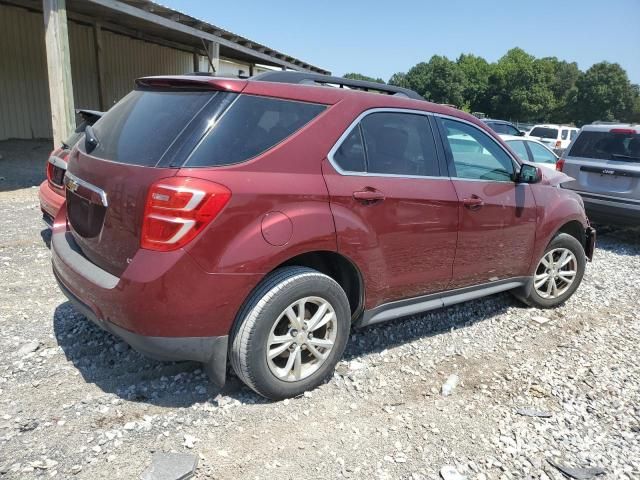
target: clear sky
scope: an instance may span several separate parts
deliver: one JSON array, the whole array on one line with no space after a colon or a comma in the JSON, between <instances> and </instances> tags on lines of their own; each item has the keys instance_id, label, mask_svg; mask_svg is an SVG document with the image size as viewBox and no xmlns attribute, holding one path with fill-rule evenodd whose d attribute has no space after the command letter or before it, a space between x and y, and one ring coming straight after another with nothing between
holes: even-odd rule
<instances>
[{"instance_id":1,"label":"clear sky","mask_svg":"<svg viewBox=\"0 0 640 480\"><path fill-rule=\"evenodd\" d=\"M454 59L461 53L473 53L494 62L510 49L517 46L538 57L553 56L569 61L576 61L583 71L598 61L617 62L625 69L633 83L640 83L640 0L490 0L486 1L466 0L431 1L425 0L370 1L352 0L251 0L222 2L215 0L155 0L162 4L181 11L340 75L350 72L357 72L387 80L395 72L406 71L415 64L438 54Z\"/></svg>"}]
</instances>

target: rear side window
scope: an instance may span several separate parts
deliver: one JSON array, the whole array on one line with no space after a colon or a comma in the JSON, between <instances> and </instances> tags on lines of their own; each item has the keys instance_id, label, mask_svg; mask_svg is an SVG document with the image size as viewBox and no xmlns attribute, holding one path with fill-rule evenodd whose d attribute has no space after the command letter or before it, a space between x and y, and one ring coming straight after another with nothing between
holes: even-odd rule
<instances>
[{"instance_id":1,"label":"rear side window","mask_svg":"<svg viewBox=\"0 0 640 480\"><path fill-rule=\"evenodd\" d=\"M571 140L575 139L576 135L577 137L578 131L579 130L571 130L570 133L570 138Z\"/></svg>"},{"instance_id":2,"label":"rear side window","mask_svg":"<svg viewBox=\"0 0 640 480\"><path fill-rule=\"evenodd\" d=\"M366 115L343 141L333 155L333 160L341 170L348 172L411 176L439 176L439 171L434 140L428 118L424 115L395 112L379 112Z\"/></svg>"},{"instance_id":3,"label":"rear side window","mask_svg":"<svg viewBox=\"0 0 640 480\"><path fill-rule=\"evenodd\" d=\"M536 127L528 134L531 136L550 139L558 139L558 129L543 127Z\"/></svg>"},{"instance_id":4,"label":"rear side window","mask_svg":"<svg viewBox=\"0 0 640 480\"><path fill-rule=\"evenodd\" d=\"M187 160L186 165L190 167L229 165L246 161L268 150L297 131L327 108L323 105L248 95L240 95L219 120L209 131Z\"/></svg>"},{"instance_id":5,"label":"rear side window","mask_svg":"<svg viewBox=\"0 0 640 480\"><path fill-rule=\"evenodd\" d=\"M177 137L199 111L203 109L215 95L210 91L155 91L133 90L106 113L92 128L98 141L97 145L90 153L94 156L116 162L144 166L155 166Z\"/></svg>"},{"instance_id":6,"label":"rear side window","mask_svg":"<svg viewBox=\"0 0 640 480\"><path fill-rule=\"evenodd\" d=\"M583 130L575 141L569 153L570 157L577 157L599 159L605 160L640 161L640 134L628 132L626 133L619 133L608 131L585 131Z\"/></svg>"},{"instance_id":7,"label":"rear side window","mask_svg":"<svg viewBox=\"0 0 640 480\"><path fill-rule=\"evenodd\" d=\"M398 113L373 113L365 117L361 123L367 155L367 172L372 173L418 176L433 176L438 175L435 146L428 119L425 115Z\"/></svg>"},{"instance_id":8,"label":"rear side window","mask_svg":"<svg viewBox=\"0 0 640 480\"><path fill-rule=\"evenodd\" d=\"M543 163L556 164L557 158L553 153L543 146L537 143L533 142L529 142L528 145L531 151L533 158L533 162L538 163Z\"/></svg>"},{"instance_id":9,"label":"rear side window","mask_svg":"<svg viewBox=\"0 0 640 480\"><path fill-rule=\"evenodd\" d=\"M333 159L342 170L352 172L366 172L364 145L360 125L358 125L353 129L334 154Z\"/></svg>"}]
</instances>

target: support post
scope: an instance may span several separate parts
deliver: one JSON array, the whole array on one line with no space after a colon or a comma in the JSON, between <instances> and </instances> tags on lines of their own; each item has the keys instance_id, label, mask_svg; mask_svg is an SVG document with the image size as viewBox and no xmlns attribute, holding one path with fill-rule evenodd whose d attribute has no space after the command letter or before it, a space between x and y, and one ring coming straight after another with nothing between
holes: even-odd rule
<instances>
[{"instance_id":1,"label":"support post","mask_svg":"<svg viewBox=\"0 0 640 480\"><path fill-rule=\"evenodd\" d=\"M197 51L195 50L194 49L193 56L193 72L199 72L199 55Z\"/></svg>"},{"instance_id":2,"label":"support post","mask_svg":"<svg viewBox=\"0 0 640 480\"><path fill-rule=\"evenodd\" d=\"M104 56L103 52L102 29L100 23L96 23L93 25L94 35L94 42L97 73L97 81L99 100L99 106L101 111L105 111L109 109L108 100L106 96L105 71Z\"/></svg>"},{"instance_id":3,"label":"support post","mask_svg":"<svg viewBox=\"0 0 640 480\"><path fill-rule=\"evenodd\" d=\"M219 56L220 44L216 42L209 42L208 51L210 59L209 72L215 74L219 74Z\"/></svg>"},{"instance_id":4,"label":"support post","mask_svg":"<svg viewBox=\"0 0 640 480\"><path fill-rule=\"evenodd\" d=\"M65 0L43 0L43 13L45 29L45 39L52 124L54 146L59 146L71 133L75 128L75 118L73 92L66 11Z\"/></svg>"},{"instance_id":5,"label":"support post","mask_svg":"<svg viewBox=\"0 0 640 480\"><path fill-rule=\"evenodd\" d=\"M254 76L254 64L250 64L249 67L249 75L250 77Z\"/></svg>"}]
</instances>

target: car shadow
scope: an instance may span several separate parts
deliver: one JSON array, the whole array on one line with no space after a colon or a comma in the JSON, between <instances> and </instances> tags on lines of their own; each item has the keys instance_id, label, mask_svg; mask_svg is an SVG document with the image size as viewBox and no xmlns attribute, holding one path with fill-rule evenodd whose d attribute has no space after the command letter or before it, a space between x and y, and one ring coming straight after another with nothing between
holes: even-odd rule
<instances>
[{"instance_id":1,"label":"car shadow","mask_svg":"<svg viewBox=\"0 0 640 480\"><path fill-rule=\"evenodd\" d=\"M640 254L640 227L622 227L606 225L595 225L597 235L596 246L596 250L593 257L597 260L597 254L599 249L604 250L621 255L636 256Z\"/></svg>"},{"instance_id":2,"label":"car shadow","mask_svg":"<svg viewBox=\"0 0 640 480\"><path fill-rule=\"evenodd\" d=\"M52 233L50 228L46 228L41 230L40 235L47 248L50 250L51 248L51 241Z\"/></svg>"},{"instance_id":3,"label":"car shadow","mask_svg":"<svg viewBox=\"0 0 640 480\"><path fill-rule=\"evenodd\" d=\"M195 362L164 362L150 359L130 348L113 335L101 329L74 310L68 301L56 307L53 320L55 336L67 359L73 363L86 382L94 384L107 393L111 393L126 401L142 402L165 407L190 407L196 403L209 401L215 405L224 405L236 401L246 404L257 404L270 402L243 385L233 374L229 374L225 386L221 389L209 382L200 365ZM507 294L498 294L493 296L438 310L399 319L379 325L353 331L343 358L348 361L370 353L374 353L423 338L437 335L456 329L464 328L499 314L517 303Z\"/></svg>"}]
</instances>

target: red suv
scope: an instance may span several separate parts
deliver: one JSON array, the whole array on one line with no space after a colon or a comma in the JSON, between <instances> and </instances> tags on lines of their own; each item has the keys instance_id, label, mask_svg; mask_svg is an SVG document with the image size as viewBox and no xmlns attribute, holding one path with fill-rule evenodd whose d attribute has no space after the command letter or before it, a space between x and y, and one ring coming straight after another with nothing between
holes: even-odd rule
<instances>
[{"instance_id":1,"label":"red suv","mask_svg":"<svg viewBox=\"0 0 640 480\"><path fill-rule=\"evenodd\" d=\"M351 327L366 326L510 289L526 303L544 309L567 301L581 282L587 258L592 256L595 239L579 195L557 187L567 176L523 163L483 122L458 110L426 102L413 91L389 86L302 73L274 72L243 80L200 77L154 77L139 79L134 90L102 117L71 152L65 178L66 202L55 220L52 234L53 270L62 290L84 315L140 351L154 358L203 362L213 382L224 383L228 358L235 373L257 393L273 399L296 396L329 378L346 345Z\"/></svg>"}]
</instances>

